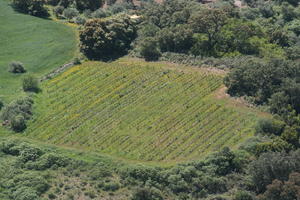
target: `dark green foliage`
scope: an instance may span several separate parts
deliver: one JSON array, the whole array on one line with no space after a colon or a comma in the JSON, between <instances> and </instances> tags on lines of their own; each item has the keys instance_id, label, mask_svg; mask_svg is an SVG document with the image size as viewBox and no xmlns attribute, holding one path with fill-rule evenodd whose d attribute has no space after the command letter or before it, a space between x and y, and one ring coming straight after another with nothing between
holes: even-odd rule
<instances>
[{"instance_id":1,"label":"dark green foliage","mask_svg":"<svg viewBox=\"0 0 300 200\"><path fill-rule=\"evenodd\" d=\"M289 143L285 140L280 137L275 137L269 141L260 143L256 145L254 154L255 153L258 156L262 154L262 153L269 152L288 152L294 149L293 145Z\"/></svg>"},{"instance_id":2,"label":"dark green foliage","mask_svg":"<svg viewBox=\"0 0 300 200\"><path fill-rule=\"evenodd\" d=\"M190 20L191 27L192 27L195 33L199 33L204 34L205 39L198 39L198 42L203 44L198 45L202 48L205 46L207 49L201 53L204 56L216 56L217 54L215 47L216 44L220 38L220 32L222 27L226 24L227 18L227 13L220 9L207 9L200 12L199 12L192 16Z\"/></svg>"},{"instance_id":3,"label":"dark green foliage","mask_svg":"<svg viewBox=\"0 0 300 200\"><path fill-rule=\"evenodd\" d=\"M94 18L104 18L110 15L110 13L109 13L105 10L101 8L99 9L98 9L92 13L91 12L91 17Z\"/></svg>"},{"instance_id":4,"label":"dark green foliage","mask_svg":"<svg viewBox=\"0 0 300 200\"><path fill-rule=\"evenodd\" d=\"M86 21L87 20L83 17L77 16L79 17L75 17L74 22L75 23L79 25L84 25Z\"/></svg>"},{"instance_id":5,"label":"dark green foliage","mask_svg":"<svg viewBox=\"0 0 300 200\"><path fill-rule=\"evenodd\" d=\"M0 112L1 110L4 106L4 104L2 100L0 98Z\"/></svg>"},{"instance_id":6,"label":"dark green foliage","mask_svg":"<svg viewBox=\"0 0 300 200\"><path fill-rule=\"evenodd\" d=\"M31 111L33 103L33 101L31 98L27 97L24 97L13 101L5 106L1 112L0 119L4 121L7 120L12 120L15 116L20 115L22 115L25 119L29 119L30 118L32 114Z\"/></svg>"},{"instance_id":7,"label":"dark green foliage","mask_svg":"<svg viewBox=\"0 0 300 200\"><path fill-rule=\"evenodd\" d=\"M180 25L175 27L162 29L161 31L157 33L157 37L158 43L162 52L177 52L179 53L188 52L194 42L192 30L187 26Z\"/></svg>"},{"instance_id":8,"label":"dark green foliage","mask_svg":"<svg viewBox=\"0 0 300 200\"><path fill-rule=\"evenodd\" d=\"M75 8L66 8L65 10L64 8L63 15L64 16L68 19L69 19L69 20L74 18L75 17L79 15L79 13L77 9Z\"/></svg>"},{"instance_id":9,"label":"dark green foliage","mask_svg":"<svg viewBox=\"0 0 300 200\"><path fill-rule=\"evenodd\" d=\"M146 61L154 61L158 60L161 54L159 50L157 41L154 39L150 38L146 38L145 40L141 42L140 52L141 56L145 58Z\"/></svg>"},{"instance_id":10,"label":"dark green foliage","mask_svg":"<svg viewBox=\"0 0 300 200\"><path fill-rule=\"evenodd\" d=\"M80 40L81 42L80 47L82 52L90 59L97 59L95 60L113 58L125 54L130 47L131 42L135 39L136 35L136 28L134 23L129 16L124 15L104 20L98 19L94 19L87 22L84 27L80 32Z\"/></svg>"},{"instance_id":11,"label":"dark green foliage","mask_svg":"<svg viewBox=\"0 0 300 200\"><path fill-rule=\"evenodd\" d=\"M43 0L13 0L12 2L14 7L18 10L25 13L35 16L42 17L47 17L48 15L48 13L45 7L44 8L45 1Z\"/></svg>"},{"instance_id":12,"label":"dark green foliage","mask_svg":"<svg viewBox=\"0 0 300 200\"><path fill-rule=\"evenodd\" d=\"M257 192L263 192L266 190L266 186L272 183L273 180L276 179L283 181L289 180L288 179L290 172L299 172L300 168L300 150L287 154L285 153L273 153L273 152L262 154L258 159L258 160L253 162L251 166L251 173Z\"/></svg>"},{"instance_id":13,"label":"dark green foliage","mask_svg":"<svg viewBox=\"0 0 300 200\"><path fill-rule=\"evenodd\" d=\"M104 1L100 0L94 1L96 0L60 0L59 4L57 5L63 6L65 8L75 5L76 7L79 11L83 11L88 9L93 11L98 9L103 5Z\"/></svg>"},{"instance_id":14,"label":"dark green foliage","mask_svg":"<svg viewBox=\"0 0 300 200\"><path fill-rule=\"evenodd\" d=\"M17 189L13 194L14 195L12 195L15 200L38 200L39 198L35 190L34 190L29 187L21 187Z\"/></svg>"},{"instance_id":15,"label":"dark green foliage","mask_svg":"<svg viewBox=\"0 0 300 200\"><path fill-rule=\"evenodd\" d=\"M0 115L0 119L4 121L8 121L10 125L10 126L14 131L19 132L23 131L26 127L26 125L25 121L30 119L32 115L31 108L32 110L33 101L32 99L28 97L24 97L11 102L11 103L6 105L1 111Z\"/></svg>"},{"instance_id":16,"label":"dark green foliage","mask_svg":"<svg viewBox=\"0 0 300 200\"><path fill-rule=\"evenodd\" d=\"M11 123L11 127L13 131L17 132L21 132L26 129L26 122L25 118L21 115L18 115L16 116L12 119L10 123Z\"/></svg>"},{"instance_id":17,"label":"dark green foliage","mask_svg":"<svg viewBox=\"0 0 300 200\"><path fill-rule=\"evenodd\" d=\"M245 191L238 191L235 195L233 199L234 200L254 200L254 198L249 192Z\"/></svg>"},{"instance_id":18,"label":"dark green foliage","mask_svg":"<svg viewBox=\"0 0 300 200\"><path fill-rule=\"evenodd\" d=\"M24 64L23 63L14 61L15 62L11 62L9 65L9 72L14 73L25 73L26 71L24 67Z\"/></svg>"},{"instance_id":19,"label":"dark green foliage","mask_svg":"<svg viewBox=\"0 0 300 200\"><path fill-rule=\"evenodd\" d=\"M62 6L57 6L53 8L53 11L56 17L61 17L59 16L63 15L64 9L66 9Z\"/></svg>"},{"instance_id":20,"label":"dark green foliage","mask_svg":"<svg viewBox=\"0 0 300 200\"><path fill-rule=\"evenodd\" d=\"M260 196L259 197L260 200L291 200L298 199L300 194L300 173L294 172L296 173L291 173L289 176L289 180L287 181L281 181L276 179L272 181L272 184L268 185L267 188L266 192Z\"/></svg>"},{"instance_id":21,"label":"dark green foliage","mask_svg":"<svg viewBox=\"0 0 300 200\"><path fill-rule=\"evenodd\" d=\"M285 79L289 78L292 79L296 78L300 71L300 66L299 64L286 61L282 60L273 59L270 61L265 62L265 61L253 59L248 62L243 64L239 67L231 71L225 79L225 84L228 88L228 93L235 96L241 96L246 95L255 97L255 101L258 103L262 103L266 102L275 93L280 91L280 88L284 86Z\"/></svg>"},{"instance_id":22,"label":"dark green foliage","mask_svg":"<svg viewBox=\"0 0 300 200\"><path fill-rule=\"evenodd\" d=\"M45 0L45 3L49 5L56 6L57 6L60 0Z\"/></svg>"},{"instance_id":23,"label":"dark green foliage","mask_svg":"<svg viewBox=\"0 0 300 200\"><path fill-rule=\"evenodd\" d=\"M285 123L279 120L273 119L260 119L257 124L256 131L258 133L270 134L281 135L284 129Z\"/></svg>"},{"instance_id":24,"label":"dark green foliage","mask_svg":"<svg viewBox=\"0 0 300 200\"><path fill-rule=\"evenodd\" d=\"M23 90L26 92L39 92L40 89L39 88L38 79L32 76L28 76L24 78L23 77L22 86Z\"/></svg>"},{"instance_id":25,"label":"dark green foliage","mask_svg":"<svg viewBox=\"0 0 300 200\"><path fill-rule=\"evenodd\" d=\"M163 200L163 198L160 193L156 189L152 188L137 188L135 192L133 194L132 200Z\"/></svg>"}]
</instances>

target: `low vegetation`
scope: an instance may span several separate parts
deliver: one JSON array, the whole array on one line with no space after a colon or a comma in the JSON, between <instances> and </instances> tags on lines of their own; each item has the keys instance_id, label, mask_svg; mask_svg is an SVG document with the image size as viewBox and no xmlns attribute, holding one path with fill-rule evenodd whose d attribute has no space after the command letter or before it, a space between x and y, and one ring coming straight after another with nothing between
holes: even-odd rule
<instances>
[{"instance_id":1,"label":"low vegetation","mask_svg":"<svg viewBox=\"0 0 300 200\"><path fill-rule=\"evenodd\" d=\"M11 8L9 0L0 0L0 7L1 18L0 23L0 39L1 43L0 48L0 71L0 98L6 103L10 102L22 95L22 80L24 76L31 75L38 77L45 75L54 69L72 60L76 50L76 42L74 30L71 28L60 23L23 14L18 13ZM26 73L13 73L9 72L8 67L14 61L22 62L25 67ZM13 67L13 72L21 72L19 67ZM20 66L19 62L17 65Z\"/></svg>"}]
</instances>

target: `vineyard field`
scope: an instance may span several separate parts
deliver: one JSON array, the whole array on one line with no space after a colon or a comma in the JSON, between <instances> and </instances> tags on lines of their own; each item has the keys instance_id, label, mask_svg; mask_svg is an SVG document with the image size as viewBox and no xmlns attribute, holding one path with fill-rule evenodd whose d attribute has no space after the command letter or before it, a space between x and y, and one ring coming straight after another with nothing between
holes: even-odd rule
<instances>
[{"instance_id":1,"label":"vineyard field","mask_svg":"<svg viewBox=\"0 0 300 200\"><path fill-rule=\"evenodd\" d=\"M198 159L209 153L220 149L225 146L236 147L255 133L253 128L259 114L253 109L241 109L230 105L229 100L219 99L214 95L217 90L223 87L223 75L210 70L176 66L165 63L148 63L138 60L123 58L110 63L88 62L74 67L51 80L42 83L42 92L35 97L34 117L29 123L25 136L54 144L104 153L114 156L132 160L149 161L179 162L186 160Z\"/></svg>"}]
</instances>

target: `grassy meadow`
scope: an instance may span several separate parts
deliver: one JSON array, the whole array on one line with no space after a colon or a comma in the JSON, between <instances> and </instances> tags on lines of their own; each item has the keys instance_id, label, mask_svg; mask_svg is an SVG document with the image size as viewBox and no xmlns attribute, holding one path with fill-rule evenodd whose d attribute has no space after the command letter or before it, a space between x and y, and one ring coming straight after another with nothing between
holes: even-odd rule
<instances>
[{"instance_id":1,"label":"grassy meadow","mask_svg":"<svg viewBox=\"0 0 300 200\"><path fill-rule=\"evenodd\" d=\"M174 162L192 159L196 159L210 152L218 150L225 146L234 147L254 134L253 128L258 114L254 110L235 108L230 105L229 100L215 98L216 91L223 87L222 82L223 76L209 70L175 66L162 63L149 63L142 61L123 58L112 63L88 62L72 68L53 79L42 84L43 93L37 95L35 107L34 119L30 121L25 136L50 143L109 154L115 156L133 160Z\"/></svg>"},{"instance_id":2,"label":"grassy meadow","mask_svg":"<svg viewBox=\"0 0 300 200\"><path fill-rule=\"evenodd\" d=\"M39 77L47 73L72 59L76 50L76 38L75 31L71 28L63 24L46 19L43 19L15 12L9 4L9 0L0 0L0 83L0 98L6 102L10 101L22 93L21 86L21 80L24 75L17 75L8 72L8 66L11 61L18 61L23 62L27 71L27 74L33 74Z\"/></svg>"}]
</instances>

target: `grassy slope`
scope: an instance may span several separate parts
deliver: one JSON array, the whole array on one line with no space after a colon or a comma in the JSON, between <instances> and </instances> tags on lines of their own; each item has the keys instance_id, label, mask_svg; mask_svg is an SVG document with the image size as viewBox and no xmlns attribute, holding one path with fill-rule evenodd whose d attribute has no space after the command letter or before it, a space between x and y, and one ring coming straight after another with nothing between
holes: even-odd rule
<instances>
[{"instance_id":1,"label":"grassy slope","mask_svg":"<svg viewBox=\"0 0 300 200\"><path fill-rule=\"evenodd\" d=\"M187 68L178 68L159 63L153 64L125 59L108 64L96 62L88 62L80 66L74 67L54 79L43 84L43 93L38 95L36 99L36 106L34 118L30 123L25 135L51 143L102 152L116 156L135 160L154 161L181 161L189 159L195 159L212 151L217 150L225 145L233 147L253 134L253 126L257 117L257 113L248 109L233 108L232 106L227 105L229 100L216 99L213 92L222 87L222 76L206 71L195 70Z\"/></svg>"},{"instance_id":2,"label":"grassy slope","mask_svg":"<svg viewBox=\"0 0 300 200\"><path fill-rule=\"evenodd\" d=\"M8 64L12 61L19 61L24 63L29 73L39 76L45 74L72 59L73 56L76 49L75 31L71 28L62 24L50 20L33 17L15 12L9 5L9 0L0 0L0 98L8 102L14 98L17 94L21 94L21 79L23 75L15 75L8 72Z\"/></svg>"}]
</instances>

